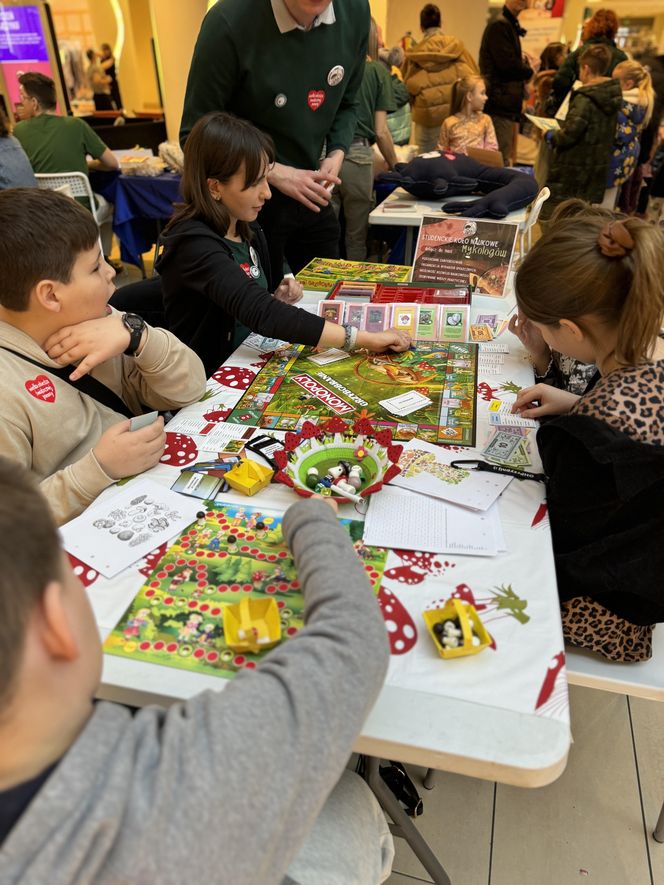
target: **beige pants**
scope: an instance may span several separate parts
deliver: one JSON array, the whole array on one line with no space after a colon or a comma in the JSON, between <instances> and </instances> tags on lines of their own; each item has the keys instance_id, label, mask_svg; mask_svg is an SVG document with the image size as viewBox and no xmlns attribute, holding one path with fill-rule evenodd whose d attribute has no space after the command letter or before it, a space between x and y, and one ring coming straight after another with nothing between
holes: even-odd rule
<instances>
[{"instance_id":1,"label":"beige pants","mask_svg":"<svg viewBox=\"0 0 664 885\"><path fill-rule=\"evenodd\" d=\"M340 174L341 184L334 189L332 202L338 216L342 207L345 223L345 238L346 256L349 260L360 261L366 260L367 252L368 217L374 205L373 180L373 152L371 146L359 145L351 145L344 160Z\"/></svg>"},{"instance_id":2,"label":"beige pants","mask_svg":"<svg viewBox=\"0 0 664 885\"><path fill-rule=\"evenodd\" d=\"M512 163L512 159L514 136L514 121L508 118L497 116L491 116L494 127L498 143L499 149L503 157L504 165L509 167Z\"/></svg>"},{"instance_id":3,"label":"beige pants","mask_svg":"<svg viewBox=\"0 0 664 885\"><path fill-rule=\"evenodd\" d=\"M413 127L413 139L418 148L418 154L426 153L437 149L440 131L440 126L430 127L415 123Z\"/></svg>"}]
</instances>

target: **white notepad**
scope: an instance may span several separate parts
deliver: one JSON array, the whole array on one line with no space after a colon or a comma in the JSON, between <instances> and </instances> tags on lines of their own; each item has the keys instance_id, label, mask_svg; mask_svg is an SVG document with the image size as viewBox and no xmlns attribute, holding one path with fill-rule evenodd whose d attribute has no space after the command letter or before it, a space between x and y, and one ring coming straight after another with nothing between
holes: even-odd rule
<instances>
[{"instance_id":1,"label":"white notepad","mask_svg":"<svg viewBox=\"0 0 664 885\"><path fill-rule=\"evenodd\" d=\"M475 513L437 499L417 494L388 485L371 497L364 527L364 544L375 546L439 553L464 554L478 556L493 556L505 548L499 514L496 505L484 513Z\"/></svg>"}]
</instances>

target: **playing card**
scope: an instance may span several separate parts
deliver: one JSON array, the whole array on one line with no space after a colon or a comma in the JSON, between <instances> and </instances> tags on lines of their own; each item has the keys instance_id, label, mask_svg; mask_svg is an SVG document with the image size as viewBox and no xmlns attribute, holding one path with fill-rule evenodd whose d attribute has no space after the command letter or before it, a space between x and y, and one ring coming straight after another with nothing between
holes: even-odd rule
<instances>
[{"instance_id":1,"label":"playing card","mask_svg":"<svg viewBox=\"0 0 664 885\"><path fill-rule=\"evenodd\" d=\"M470 337L472 341L479 342L492 340L493 336L492 328L485 324L483 325L470 325Z\"/></svg>"},{"instance_id":2,"label":"playing card","mask_svg":"<svg viewBox=\"0 0 664 885\"><path fill-rule=\"evenodd\" d=\"M432 400L416 391L410 391L385 400L383 400L378 403L391 413L400 416L405 416L432 403Z\"/></svg>"},{"instance_id":3,"label":"playing card","mask_svg":"<svg viewBox=\"0 0 664 885\"><path fill-rule=\"evenodd\" d=\"M349 358L350 354L342 350L335 348L331 348L316 354L313 354L308 357L309 361L321 366Z\"/></svg>"},{"instance_id":4,"label":"playing card","mask_svg":"<svg viewBox=\"0 0 664 885\"><path fill-rule=\"evenodd\" d=\"M496 328L497 322L497 314L479 314L475 320L475 325L485 325L489 326L492 330Z\"/></svg>"},{"instance_id":5,"label":"playing card","mask_svg":"<svg viewBox=\"0 0 664 885\"><path fill-rule=\"evenodd\" d=\"M158 411L153 411L148 413L130 418L130 431L136 431L144 427L152 424L158 417Z\"/></svg>"}]
</instances>

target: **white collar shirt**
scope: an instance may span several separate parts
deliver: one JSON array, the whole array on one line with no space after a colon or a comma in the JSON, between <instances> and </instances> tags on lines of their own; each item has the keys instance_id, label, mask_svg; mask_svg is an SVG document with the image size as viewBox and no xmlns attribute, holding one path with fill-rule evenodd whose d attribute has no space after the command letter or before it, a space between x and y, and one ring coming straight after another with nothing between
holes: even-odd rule
<instances>
[{"instance_id":1,"label":"white collar shirt","mask_svg":"<svg viewBox=\"0 0 664 885\"><path fill-rule=\"evenodd\" d=\"M271 0L272 10L279 30L281 34L297 29L306 31L324 24L327 25L334 24L336 20L334 9L334 4L330 3L328 7L318 16L314 20L310 28L307 28L298 23L292 16L285 4L284 0Z\"/></svg>"}]
</instances>

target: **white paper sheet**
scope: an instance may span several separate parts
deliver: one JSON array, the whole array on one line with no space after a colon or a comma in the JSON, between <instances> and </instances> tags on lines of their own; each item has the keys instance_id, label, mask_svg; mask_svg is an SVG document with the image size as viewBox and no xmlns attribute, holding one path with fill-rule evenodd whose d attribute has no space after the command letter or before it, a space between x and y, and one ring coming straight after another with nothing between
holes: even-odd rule
<instances>
[{"instance_id":1,"label":"white paper sheet","mask_svg":"<svg viewBox=\"0 0 664 885\"><path fill-rule=\"evenodd\" d=\"M368 545L428 552L463 554L478 556L492 556L498 554L501 545L502 528L496 529L495 522L500 520L497 508L492 508L486 513L476 513L431 497L417 494L388 485L371 497L364 527L364 543Z\"/></svg>"},{"instance_id":2,"label":"white paper sheet","mask_svg":"<svg viewBox=\"0 0 664 885\"><path fill-rule=\"evenodd\" d=\"M119 490L117 494L101 503L91 505L83 514L60 528L64 549L109 578L113 577L163 543L170 540L197 519L196 514L201 508L201 501L175 493L150 480L145 479L133 482Z\"/></svg>"},{"instance_id":3,"label":"white paper sheet","mask_svg":"<svg viewBox=\"0 0 664 885\"><path fill-rule=\"evenodd\" d=\"M511 477L492 473L467 470L458 470L449 466L452 461L461 459L459 453L447 451L429 443L416 439L404 443L404 450L399 462L402 472L392 480L392 484L424 495L428 495L448 501L475 511L486 511L497 499L511 481Z\"/></svg>"}]
</instances>

